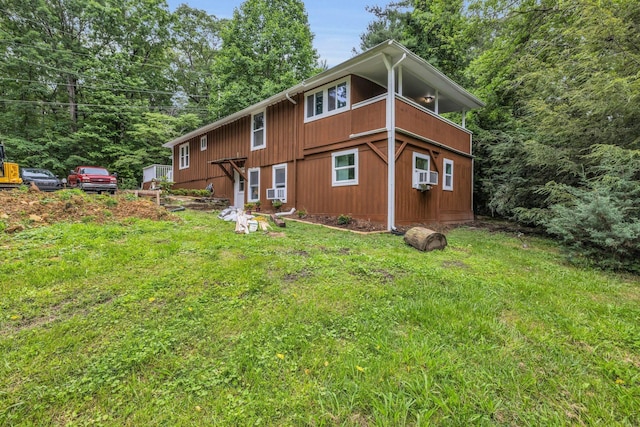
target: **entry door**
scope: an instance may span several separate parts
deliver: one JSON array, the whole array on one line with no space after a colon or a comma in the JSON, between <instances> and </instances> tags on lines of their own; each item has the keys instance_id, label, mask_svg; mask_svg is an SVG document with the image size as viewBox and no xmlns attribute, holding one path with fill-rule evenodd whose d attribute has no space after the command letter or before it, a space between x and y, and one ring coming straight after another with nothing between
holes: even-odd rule
<instances>
[{"instance_id":1,"label":"entry door","mask_svg":"<svg viewBox=\"0 0 640 427\"><path fill-rule=\"evenodd\" d=\"M242 177L238 172L234 170L234 199L233 206L239 208L244 208L245 194L245 181Z\"/></svg>"}]
</instances>

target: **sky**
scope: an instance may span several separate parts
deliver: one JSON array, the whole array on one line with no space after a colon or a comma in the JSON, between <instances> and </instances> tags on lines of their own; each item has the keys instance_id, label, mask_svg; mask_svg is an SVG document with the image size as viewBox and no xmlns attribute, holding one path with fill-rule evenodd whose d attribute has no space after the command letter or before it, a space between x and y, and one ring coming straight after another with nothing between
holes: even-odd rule
<instances>
[{"instance_id":1,"label":"sky","mask_svg":"<svg viewBox=\"0 0 640 427\"><path fill-rule=\"evenodd\" d=\"M328 66L333 67L353 56L352 49L360 47L360 35L365 32L368 23L374 20L374 15L365 10L365 6L384 6L392 0L304 0L312 33L315 35L313 43L320 56L320 60L326 60ZM234 10L242 4L242 0L167 0L170 10L174 11L179 4L186 4L191 8L204 10L218 18L231 18Z\"/></svg>"}]
</instances>

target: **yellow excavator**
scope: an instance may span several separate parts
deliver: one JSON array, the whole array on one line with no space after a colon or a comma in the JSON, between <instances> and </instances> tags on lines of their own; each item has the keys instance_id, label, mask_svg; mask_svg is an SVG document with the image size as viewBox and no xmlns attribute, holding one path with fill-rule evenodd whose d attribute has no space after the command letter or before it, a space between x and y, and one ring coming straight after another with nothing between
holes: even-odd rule
<instances>
[{"instance_id":1,"label":"yellow excavator","mask_svg":"<svg viewBox=\"0 0 640 427\"><path fill-rule=\"evenodd\" d=\"M15 188L19 187L22 183L22 179L20 177L18 164L6 162L5 150L4 146L0 141L0 190L5 189Z\"/></svg>"}]
</instances>

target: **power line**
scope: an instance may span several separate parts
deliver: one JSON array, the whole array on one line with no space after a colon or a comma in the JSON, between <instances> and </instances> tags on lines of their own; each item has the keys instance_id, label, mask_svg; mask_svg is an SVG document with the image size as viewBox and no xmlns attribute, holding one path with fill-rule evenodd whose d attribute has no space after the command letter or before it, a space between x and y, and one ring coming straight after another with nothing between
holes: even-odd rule
<instances>
[{"instance_id":1,"label":"power line","mask_svg":"<svg viewBox=\"0 0 640 427\"><path fill-rule=\"evenodd\" d=\"M174 92L150 90L136 89L130 89L107 87L94 86L83 84L81 86L82 89L109 90L115 90L125 92L143 93L152 94L158 94L175 95L179 93L179 91ZM0 80L5 81L11 81L27 83L37 83L45 85L54 85L65 86L69 84L65 82L45 81L23 79L6 77L0 77ZM185 93L183 96L193 98L209 98L209 95L194 95Z\"/></svg>"},{"instance_id":2,"label":"power line","mask_svg":"<svg viewBox=\"0 0 640 427\"><path fill-rule=\"evenodd\" d=\"M20 20L35 23L39 27L45 27L44 22L28 18L22 15L15 11L4 9L0 9L0 12L2 12L11 18L12 16L14 20ZM68 35L74 37L78 35L78 34L71 33L60 29L54 29L59 33Z\"/></svg>"},{"instance_id":3,"label":"power line","mask_svg":"<svg viewBox=\"0 0 640 427\"><path fill-rule=\"evenodd\" d=\"M185 106L179 106L175 105L167 106L161 106L123 105L92 104L77 103L77 104L53 101L38 101L18 100L6 99L0 98L0 102L11 104L26 104L49 105L63 106L64 107L74 105L78 107L92 107L125 109L145 109L149 110L154 109L181 109L195 111L210 111L206 108L204 108Z\"/></svg>"},{"instance_id":4,"label":"power line","mask_svg":"<svg viewBox=\"0 0 640 427\"><path fill-rule=\"evenodd\" d=\"M63 69L55 67L48 65L42 64L27 60L23 58L16 58L16 59L31 65L50 69L59 72L74 75L83 78L87 80L92 80L98 78L95 76L89 76L78 72L74 70ZM125 90L130 89L133 91L141 90L138 88L133 86L127 85L123 85L120 83L111 82L112 84L117 85L121 85L123 89L117 87L107 88L105 89L116 90ZM171 95L175 95L177 92L157 91L150 91L147 93L153 93ZM193 97L206 97L208 96L202 95L193 95Z\"/></svg>"},{"instance_id":5,"label":"power line","mask_svg":"<svg viewBox=\"0 0 640 427\"><path fill-rule=\"evenodd\" d=\"M97 76L93 76L82 74L75 70L66 69L58 68L53 66L30 61L24 58L20 57L15 57L15 59L26 63L32 65L40 67L47 68L59 72L79 76L77 77L82 77L88 80L98 78ZM113 84L121 85L126 88L129 88L133 90L140 90L136 87L127 85L122 85L122 83L110 82ZM173 92L153 91L160 94L166 94L170 95L175 93ZM205 95L193 95L189 94L189 96L198 97L208 97ZM104 81L108 82L108 80L104 80Z\"/></svg>"},{"instance_id":6,"label":"power line","mask_svg":"<svg viewBox=\"0 0 640 427\"><path fill-rule=\"evenodd\" d=\"M4 42L27 47L32 47L49 51L55 51L77 56L90 58L94 59L95 55L77 52L72 51L64 49L57 49L53 47L47 46L41 46L33 44L24 43L20 41L4 39L0 39L0 43ZM168 69L171 64L159 65L159 63L151 62L145 62L144 65L150 67L164 69L164 70ZM195 74L206 76L209 75L207 72L197 71L190 71L190 73ZM129 55L134 58L144 59L145 58L138 55ZM2 29L1 30L7 34L12 35L12 34ZM174 62L173 60L168 62Z\"/></svg>"}]
</instances>

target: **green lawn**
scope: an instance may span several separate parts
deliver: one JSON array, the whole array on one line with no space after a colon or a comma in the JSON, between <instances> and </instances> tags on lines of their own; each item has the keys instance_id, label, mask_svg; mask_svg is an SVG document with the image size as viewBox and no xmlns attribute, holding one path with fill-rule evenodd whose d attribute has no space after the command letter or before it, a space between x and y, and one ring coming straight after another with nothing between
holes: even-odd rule
<instances>
[{"instance_id":1,"label":"green lawn","mask_svg":"<svg viewBox=\"0 0 640 427\"><path fill-rule=\"evenodd\" d=\"M377 425L640 425L640 278L566 266L556 245L547 240L528 238L526 249L514 235L462 228L449 232L446 250L422 254L394 235L358 235L289 221L283 235L235 235L232 224L217 220L213 214L183 211L183 223L130 221L123 225L59 224L0 237L0 425L204 425Z\"/></svg>"}]
</instances>

